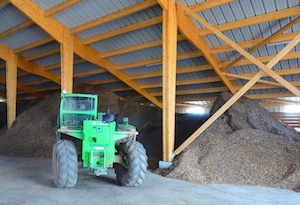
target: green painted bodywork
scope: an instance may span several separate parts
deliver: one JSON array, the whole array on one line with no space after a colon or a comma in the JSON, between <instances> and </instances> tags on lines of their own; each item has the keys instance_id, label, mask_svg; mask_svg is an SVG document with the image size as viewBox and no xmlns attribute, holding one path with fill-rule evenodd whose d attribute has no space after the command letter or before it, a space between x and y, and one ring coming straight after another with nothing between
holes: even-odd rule
<instances>
[{"instance_id":1,"label":"green painted bodywork","mask_svg":"<svg viewBox=\"0 0 300 205\"><path fill-rule=\"evenodd\" d=\"M106 174L107 168L112 168L115 158L115 147L116 143L123 139L135 140L137 134L135 126L127 124L127 118L125 118L124 123L117 125L116 121L106 122L105 118L108 116L104 113L97 113L98 99L98 95L80 94L62 94L61 97L60 109L58 117L58 126L57 133L63 133L69 136L82 140L82 153L83 167L90 167L90 172L99 175Z\"/></svg>"}]
</instances>

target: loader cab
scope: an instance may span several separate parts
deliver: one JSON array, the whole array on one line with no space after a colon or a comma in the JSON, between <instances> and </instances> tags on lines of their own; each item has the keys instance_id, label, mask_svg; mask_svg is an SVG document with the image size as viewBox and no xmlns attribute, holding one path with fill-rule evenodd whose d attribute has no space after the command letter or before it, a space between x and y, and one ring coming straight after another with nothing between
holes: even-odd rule
<instances>
[{"instance_id":1,"label":"loader cab","mask_svg":"<svg viewBox=\"0 0 300 205\"><path fill-rule=\"evenodd\" d=\"M62 126L74 128L82 128L84 119L85 120L93 120L97 118L97 113L98 97L97 95L79 94L66 94L62 93L61 98L60 109L58 123L58 127L62 127Z\"/></svg>"}]
</instances>

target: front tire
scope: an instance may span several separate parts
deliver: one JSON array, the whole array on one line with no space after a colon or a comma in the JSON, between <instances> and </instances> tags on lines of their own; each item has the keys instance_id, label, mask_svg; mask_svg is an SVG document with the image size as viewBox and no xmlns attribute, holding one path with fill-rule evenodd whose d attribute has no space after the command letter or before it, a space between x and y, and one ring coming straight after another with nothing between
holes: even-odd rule
<instances>
[{"instance_id":1,"label":"front tire","mask_svg":"<svg viewBox=\"0 0 300 205\"><path fill-rule=\"evenodd\" d=\"M65 188L74 187L77 181L78 173L78 164L76 148L73 142L69 140L60 140L55 143L53 147L52 160L52 166L54 178L54 182L56 186L57 187L61 188Z\"/></svg>"},{"instance_id":2,"label":"front tire","mask_svg":"<svg viewBox=\"0 0 300 205\"><path fill-rule=\"evenodd\" d=\"M124 186L131 187L135 187L141 185L145 178L147 171L148 164L147 162L148 156L147 158L146 152L142 144L136 141L128 141L126 142L121 144L117 146L117 150L122 157L122 164L115 164L115 171L117 179L123 187Z\"/></svg>"}]
</instances>

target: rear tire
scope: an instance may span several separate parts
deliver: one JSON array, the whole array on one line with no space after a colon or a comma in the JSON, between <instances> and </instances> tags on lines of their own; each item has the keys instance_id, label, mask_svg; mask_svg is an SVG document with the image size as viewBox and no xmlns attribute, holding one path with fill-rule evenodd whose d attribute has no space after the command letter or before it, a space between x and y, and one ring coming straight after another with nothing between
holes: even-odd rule
<instances>
[{"instance_id":1,"label":"rear tire","mask_svg":"<svg viewBox=\"0 0 300 205\"><path fill-rule=\"evenodd\" d=\"M148 156L147 158L146 152L142 144L136 141L128 141L119 145L118 144L117 150L122 156L123 160L123 164L115 164L115 171L117 179L123 187L124 186L131 187L135 187L141 185L145 178L147 171L148 164L147 162Z\"/></svg>"},{"instance_id":2,"label":"rear tire","mask_svg":"<svg viewBox=\"0 0 300 205\"><path fill-rule=\"evenodd\" d=\"M63 188L74 187L77 181L78 173L78 164L76 148L73 142L69 140L60 140L55 143L53 147L52 160L52 165L54 178L54 182L56 186L56 187Z\"/></svg>"}]
</instances>

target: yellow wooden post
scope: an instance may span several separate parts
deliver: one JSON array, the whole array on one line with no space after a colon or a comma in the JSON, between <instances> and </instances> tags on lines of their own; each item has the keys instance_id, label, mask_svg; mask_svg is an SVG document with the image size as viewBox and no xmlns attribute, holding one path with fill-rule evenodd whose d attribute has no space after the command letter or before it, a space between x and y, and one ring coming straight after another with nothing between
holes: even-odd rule
<instances>
[{"instance_id":1,"label":"yellow wooden post","mask_svg":"<svg viewBox=\"0 0 300 205\"><path fill-rule=\"evenodd\" d=\"M61 91L66 90L68 94L73 92L73 59L74 54L73 49L74 51L74 46L73 35L70 35L69 33L69 29L65 28L64 27L63 36L63 41L61 45Z\"/></svg>"},{"instance_id":2,"label":"yellow wooden post","mask_svg":"<svg viewBox=\"0 0 300 205\"><path fill-rule=\"evenodd\" d=\"M175 104L176 80L176 67L177 45L177 26L176 9L174 1L169 0L163 5L167 5L167 9L163 9L163 161L171 162L173 158L172 153L174 149L175 129Z\"/></svg>"},{"instance_id":3,"label":"yellow wooden post","mask_svg":"<svg viewBox=\"0 0 300 205\"><path fill-rule=\"evenodd\" d=\"M13 51L9 49L7 49L8 52L6 64L6 89L7 95L6 93L7 99L7 128L10 129L12 125L16 118L16 106L17 78L17 55L13 53Z\"/></svg>"}]
</instances>

